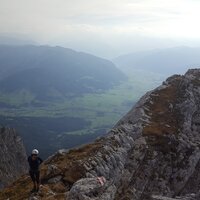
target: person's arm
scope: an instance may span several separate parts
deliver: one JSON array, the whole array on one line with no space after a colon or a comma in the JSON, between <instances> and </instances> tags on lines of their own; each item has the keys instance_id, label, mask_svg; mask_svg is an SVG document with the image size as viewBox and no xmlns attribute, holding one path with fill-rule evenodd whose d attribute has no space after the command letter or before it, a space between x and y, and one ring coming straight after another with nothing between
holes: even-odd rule
<instances>
[{"instance_id":1,"label":"person's arm","mask_svg":"<svg viewBox=\"0 0 200 200\"><path fill-rule=\"evenodd\" d=\"M39 157L38 157L40 164L44 161Z\"/></svg>"},{"instance_id":2,"label":"person's arm","mask_svg":"<svg viewBox=\"0 0 200 200\"><path fill-rule=\"evenodd\" d=\"M29 156L27 160L29 165L29 170L31 167L31 156Z\"/></svg>"},{"instance_id":3,"label":"person's arm","mask_svg":"<svg viewBox=\"0 0 200 200\"><path fill-rule=\"evenodd\" d=\"M30 155L27 160L30 165Z\"/></svg>"}]
</instances>

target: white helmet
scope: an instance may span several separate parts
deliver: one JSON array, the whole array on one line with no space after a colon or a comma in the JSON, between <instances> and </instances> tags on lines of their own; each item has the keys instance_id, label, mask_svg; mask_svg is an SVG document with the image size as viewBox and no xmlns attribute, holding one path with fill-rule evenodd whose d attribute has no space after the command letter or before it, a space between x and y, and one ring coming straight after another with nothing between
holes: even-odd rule
<instances>
[{"instance_id":1,"label":"white helmet","mask_svg":"<svg viewBox=\"0 0 200 200\"><path fill-rule=\"evenodd\" d=\"M33 149L32 152L32 154L34 154L38 155L39 153L40 152L36 149Z\"/></svg>"}]
</instances>

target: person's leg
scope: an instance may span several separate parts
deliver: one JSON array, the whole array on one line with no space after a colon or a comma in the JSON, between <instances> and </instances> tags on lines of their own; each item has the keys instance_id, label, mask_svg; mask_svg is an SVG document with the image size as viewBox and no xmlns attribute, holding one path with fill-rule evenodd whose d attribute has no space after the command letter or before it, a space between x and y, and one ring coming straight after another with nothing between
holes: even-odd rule
<instances>
[{"instance_id":1,"label":"person's leg","mask_svg":"<svg viewBox=\"0 0 200 200\"><path fill-rule=\"evenodd\" d=\"M37 192L39 190L40 178L40 171L39 170L35 172L36 180L37 185L36 188Z\"/></svg>"},{"instance_id":2,"label":"person's leg","mask_svg":"<svg viewBox=\"0 0 200 200\"><path fill-rule=\"evenodd\" d=\"M31 190L34 191L36 190L36 179L35 175L33 171L29 171L30 176L34 185L33 189Z\"/></svg>"}]
</instances>

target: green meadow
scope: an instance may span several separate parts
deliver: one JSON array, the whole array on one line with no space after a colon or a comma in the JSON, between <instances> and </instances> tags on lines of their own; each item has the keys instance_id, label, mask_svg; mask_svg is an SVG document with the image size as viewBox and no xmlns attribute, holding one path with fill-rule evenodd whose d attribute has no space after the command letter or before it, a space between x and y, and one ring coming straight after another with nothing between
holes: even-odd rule
<instances>
[{"instance_id":1,"label":"green meadow","mask_svg":"<svg viewBox=\"0 0 200 200\"><path fill-rule=\"evenodd\" d=\"M0 116L13 117L50 117L54 118L63 117L68 117L81 118L85 120L90 122L90 125L84 129L76 131L68 132L63 132L59 134L75 134L80 135L85 134L92 133L100 129L104 129L108 130L110 128L124 115L128 112L143 94L159 85L164 78L161 75L142 71L136 71L129 75L128 80L115 87L112 89L105 92L100 92L91 94L87 94L80 96L67 98L63 98L63 96L60 100L50 101L43 101L41 102L35 99L35 95L27 91L21 91L17 93L13 94L0 94L0 104L6 104L10 106L3 107L0 111ZM35 106L33 102L37 103L40 106Z\"/></svg>"}]
</instances>

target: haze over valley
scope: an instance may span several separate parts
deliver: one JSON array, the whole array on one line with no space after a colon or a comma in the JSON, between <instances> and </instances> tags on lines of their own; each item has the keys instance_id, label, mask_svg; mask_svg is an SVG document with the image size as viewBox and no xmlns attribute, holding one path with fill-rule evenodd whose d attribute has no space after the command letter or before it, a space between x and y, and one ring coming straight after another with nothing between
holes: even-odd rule
<instances>
[{"instance_id":1,"label":"haze over valley","mask_svg":"<svg viewBox=\"0 0 200 200\"><path fill-rule=\"evenodd\" d=\"M104 134L113 127L116 122L129 111L143 94L159 85L169 76L175 74L184 74L188 68L198 68L200 64L200 43L198 22L200 2L196 1L179 0L163 2L155 0L132 1L128 0L122 1L94 1L88 0L84 2L77 0L72 2L62 0L58 2L54 0L50 2L45 0L39 2L22 0L15 2L8 0L0 0L0 122L2 126L14 127L22 137L28 152L36 146L42 151L41 155L46 157L61 148L69 148L87 143Z\"/></svg>"},{"instance_id":2,"label":"haze over valley","mask_svg":"<svg viewBox=\"0 0 200 200\"><path fill-rule=\"evenodd\" d=\"M73 50L60 47L25 45L0 45L0 52L1 73L0 82L0 117L2 126L15 127L22 137L29 152L33 148L35 144L40 148L44 157L46 157L62 147L69 148L91 141L100 136L105 134L135 103L144 93L157 86L170 74L184 72L189 66L200 63L199 49L183 47L151 51L141 52L128 55L123 55L111 61L82 52L77 52ZM185 55L183 62L182 55Z\"/></svg>"}]
</instances>

